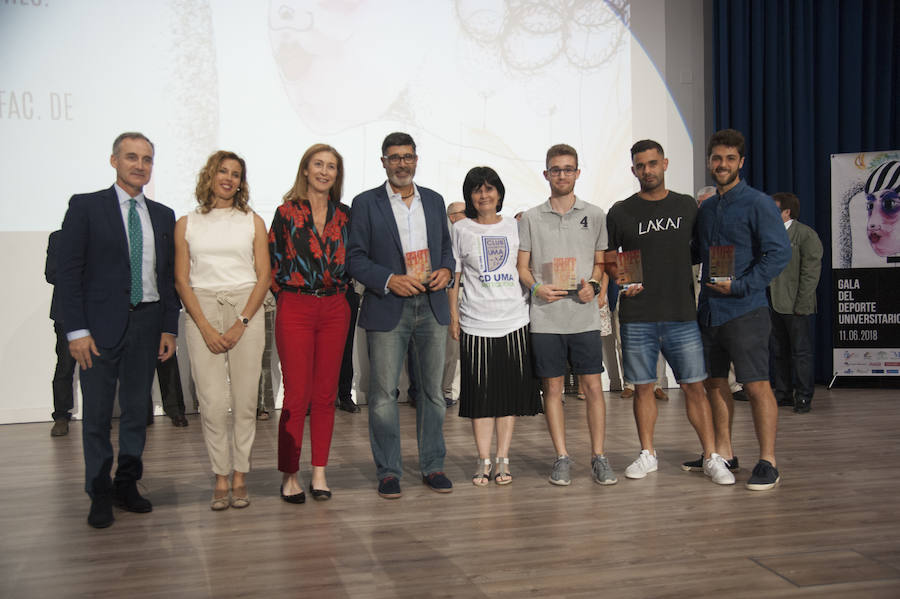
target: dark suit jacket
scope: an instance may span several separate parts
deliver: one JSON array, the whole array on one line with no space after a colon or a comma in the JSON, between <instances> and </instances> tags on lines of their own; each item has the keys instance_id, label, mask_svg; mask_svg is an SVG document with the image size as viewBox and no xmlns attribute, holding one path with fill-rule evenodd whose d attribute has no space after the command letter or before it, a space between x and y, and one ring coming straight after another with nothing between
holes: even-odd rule
<instances>
[{"instance_id":1,"label":"dark suit jacket","mask_svg":"<svg viewBox=\"0 0 900 599\"><path fill-rule=\"evenodd\" d=\"M61 303L64 328L67 333L82 329L89 329L98 347L114 347L121 339L128 323L131 279L128 242L120 207L114 187L93 193L73 195L63 223L59 247L57 288L61 294ZM174 284L174 213L170 208L147 199L146 203L153 229L155 243L157 284L163 310L162 331L176 334L180 307Z\"/></svg>"},{"instance_id":2,"label":"dark suit jacket","mask_svg":"<svg viewBox=\"0 0 900 599\"><path fill-rule=\"evenodd\" d=\"M402 313L404 298L384 291L389 275L406 273L405 261L397 225L384 184L355 196L351 206L350 235L347 254L350 275L366 286L358 325L366 330L389 331L396 326ZM432 190L418 186L424 210L432 272L447 267L452 275L455 267L443 198ZM439 324L449 325L449 307L446 289L428 294L432 311Z\"/></svg>"},{"instance_id":3,"label":"dark suit jacket","mask_svg":"<svg viewBox=\"0 0 900 599\"><path fill-rule=\"evenodd\" d=\"M53 320L58 324L62 324L62 316L59 304L59 294L56 289L57 257L57 250L61 229L50 233L48 240L47 253L45 265L45 278L48 283L54 286L49 316Z\"/></svg>"}]
</instances>

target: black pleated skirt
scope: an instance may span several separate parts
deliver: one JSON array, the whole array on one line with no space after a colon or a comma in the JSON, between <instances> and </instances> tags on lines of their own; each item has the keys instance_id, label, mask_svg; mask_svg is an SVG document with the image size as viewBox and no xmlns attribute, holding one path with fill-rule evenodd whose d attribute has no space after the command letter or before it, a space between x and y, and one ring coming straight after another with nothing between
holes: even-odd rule
<instances>
[{"instance_id":1,"label":"black pleated skirt","mask_svg":"<svg viewBox=\"0 0 900 599\"><path fill-rule=\"evenodd\" d=\"M528 325L499 338L483 337L461 333L460 346L460 365L461 369L459 417L475 418L533 415L543 412L539 389L540 381L534 377L531 359Z\"/></svg>"}]
</instances>

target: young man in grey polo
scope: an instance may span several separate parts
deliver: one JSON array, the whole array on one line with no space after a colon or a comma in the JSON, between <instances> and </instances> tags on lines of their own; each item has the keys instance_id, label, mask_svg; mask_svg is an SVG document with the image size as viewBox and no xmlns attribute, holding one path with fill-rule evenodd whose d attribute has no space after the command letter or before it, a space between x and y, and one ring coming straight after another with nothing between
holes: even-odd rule
<instances>
[{"instance_id":1,"label":"young man in grey polo","mask_svg":"<svg viewBox=\"0 0 900 599\"><path fill-rule=\"evenodd\" d=\"M557 456L549 480L554 485L569 485L571 461L565 443L565 420L562 402L567 357L585 395L592 453L592 475L595 482L606 485L617 483L617 479L604 453L605 409L601 378L603 372L600 327L600 314L595 296L605 301L606 289L598 281L602 280L604 254L607 244L606 217L603 210L576 197L574 187L579 175L577 152L571 146L560 144L551 147L547 152L544 176L549 183L551 194L547 201L525 212L519 224L519 250L517 266L521 283L530 289L532 296L530 313L533 354L536 374L542 378L544 406L548 427Z\"/></svg>"}]
</instances>

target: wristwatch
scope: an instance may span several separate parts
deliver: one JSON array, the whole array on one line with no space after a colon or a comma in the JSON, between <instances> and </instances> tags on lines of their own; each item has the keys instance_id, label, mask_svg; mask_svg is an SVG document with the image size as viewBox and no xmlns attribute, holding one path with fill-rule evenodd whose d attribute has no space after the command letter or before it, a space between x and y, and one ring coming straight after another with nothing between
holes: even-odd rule
<instances>
[{"instance_id":1,"label":"wristwatch","mask_svg":"<svg viewBox=\"0 0 900 599\"><path fill-rule=\"evenodd\" d=\"M592 279L587 282L592 286L595 295L599 295L601 291L601 284L597 281L594 279Z\"/></svg>"},{"instance_id":2,"label":"wristwatch","mask_svg":"<svg viewBox=\"0 0 900 599\"><path fill-rule=\"evenodd\" d=\"M239 314L238 316L238 320L242 323L244 327L248 327L249 325L250 319L245 317L244 316Z\"/></svg>"}]
</instances>

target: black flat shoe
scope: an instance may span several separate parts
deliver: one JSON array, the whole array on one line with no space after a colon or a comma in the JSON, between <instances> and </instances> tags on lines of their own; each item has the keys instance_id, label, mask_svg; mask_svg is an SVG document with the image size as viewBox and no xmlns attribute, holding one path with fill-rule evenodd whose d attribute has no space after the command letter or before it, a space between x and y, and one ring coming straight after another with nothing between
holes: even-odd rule
<instances>
[{"instance_id":1,"label":"black flat shoe","mask_svg":"<svg viewBox=\"0 0 900 599\"><path fill-rule=\"evenodd\" d=\"M331 490L320 490L312 488L312 484L311 482L309 488L311 496L314 500L319 501L325 501L330 499L332 495Z\"/></svg>"},{"instance_id":2,"label":"black flat shoe","mask_svg":"<svg viewBox=\"0 0 900 599\"><path fill-rule=\"evenodd\" d=\"M283 500L288 503L295 504L301 504L305 503L305 493L301 490L299 493L291 495L285 495L283 491L283 484L280 490L280 495Z\"/></svg>"}]
</instances>

